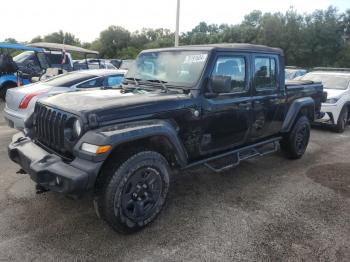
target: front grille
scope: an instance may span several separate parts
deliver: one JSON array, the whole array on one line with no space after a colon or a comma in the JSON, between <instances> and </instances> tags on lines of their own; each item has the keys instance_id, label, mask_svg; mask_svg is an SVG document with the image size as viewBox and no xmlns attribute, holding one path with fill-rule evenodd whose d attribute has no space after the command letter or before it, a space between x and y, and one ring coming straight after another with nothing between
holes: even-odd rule
<instances>
[{"instance_id":1,"label":"front grille","mask_svg":"<svg viewBox=\"0 0 350 262\"><path fill-rule=\"evenodd\" d=\"M72 116L68 113L45 106L39 103L37 103L35 107L34 116L34 128L36 139L39 143L52 150L67 157L71 154L66 150L65 145L65 140L64 136L66 125L69 120Z\"/></svg>"}]
</instances>

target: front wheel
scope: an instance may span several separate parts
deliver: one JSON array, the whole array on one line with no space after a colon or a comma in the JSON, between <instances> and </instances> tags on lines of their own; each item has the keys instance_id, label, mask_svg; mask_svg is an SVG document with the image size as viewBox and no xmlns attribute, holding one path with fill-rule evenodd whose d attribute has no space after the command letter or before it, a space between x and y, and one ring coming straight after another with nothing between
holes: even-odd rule
<instances>
[{"instance_id":1,"label":"front wheel","mask_svg":"<svg viewBox=\"0 0 350 262\"><path fill-rule=\"evenodd\" d=\"M294 159L298 159L302 157L306 150L309 141L310 135L310 124L308 118L305 116L301 116L296 122L291 131L287 134L283 138L280 143L281 145L281 149L286 153L289 158Z\"/></svg>"},{"instance_id":2,"label":"front wheel","mask_svg":"<svg viewBox=\"0 0 350 262\"><path fill-rule=\"evenodd\" d=\"M132 233L140 230L155 219L160 212L165 202L169 186L169 176L170 174L168 162L161 154L153 151L143 151L129 157L126 161L119 165L111 166L110 174L105 174L110 178L105 181L103 186L101 195L97 201L98 209L102 218L117 231L123 233Z\"/></svg>"},{"instance_id":3,"label":"front wheel","mask_svg":"<svg viewBox=\"0 0 350 262\"><path fill-rule=\"evenodd\" d=\"M334 130L339 133L343 133L345 129L346 125L348 121L348 109L345 107L344 107L341 112L338 118L337 124L334 126Z\"/></svg>"}]
</instances>

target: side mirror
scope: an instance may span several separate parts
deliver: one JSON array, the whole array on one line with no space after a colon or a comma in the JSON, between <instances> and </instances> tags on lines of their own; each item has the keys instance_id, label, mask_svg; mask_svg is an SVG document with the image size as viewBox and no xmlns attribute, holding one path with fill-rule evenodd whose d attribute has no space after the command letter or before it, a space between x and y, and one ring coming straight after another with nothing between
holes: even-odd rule
<instances>
[{"instance_id":1,"label":"side mirror","mask_svg":"<svg viewBox=\"0 0 350 262\"><path fill-rule=\"evenodd\" d=\"M216 76L212 76L210 79L209 83L209 87L211 87L211 91L214 93L218 94L219 93L230 93L232 88L231 85L231 77L229 76L218 75ZM209 89L210 91L210 88Z\"/></svg>"}]
</instances>

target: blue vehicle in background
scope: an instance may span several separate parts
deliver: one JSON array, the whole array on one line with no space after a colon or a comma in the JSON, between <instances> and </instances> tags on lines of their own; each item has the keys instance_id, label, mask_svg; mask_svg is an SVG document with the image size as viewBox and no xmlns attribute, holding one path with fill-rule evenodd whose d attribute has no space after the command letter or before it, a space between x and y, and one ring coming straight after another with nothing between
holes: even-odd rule
<instances>
[{"instance_id":1,"label":"blue vehicle in background","mask_svg":"<svg viewBox=\"0 0 350 262\"><path fill-rule=\"evenodd\" d=\"M7 90L11 88L31 83L31 78L39 76L44 73L49 66L49 64L44 53L44 49L21 44L5 43L0 43L0 98L5 98ZM12 58L11 53L16 50L25 51L31 51L31 56L23 57L23 53L16 56L17 57Z\"/></svg>"}]
</instances>

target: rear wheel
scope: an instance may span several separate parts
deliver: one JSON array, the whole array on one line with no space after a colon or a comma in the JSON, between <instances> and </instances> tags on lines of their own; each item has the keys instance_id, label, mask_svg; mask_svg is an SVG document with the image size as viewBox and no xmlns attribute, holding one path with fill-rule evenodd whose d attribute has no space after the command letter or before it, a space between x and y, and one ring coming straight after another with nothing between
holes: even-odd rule
<instances>
[{"instance_id":1,"label":"rear wheel","mask_svg":"<svg viewBox=\"0 0 350 262\"><path fill-rule=\"evenodd\" d=\"M123 233L132 233L140 230L155 219L160 212L165 202L169 186L169 178L170 172L167 160L159 153L152 151L144 151L135 154L127 158L123 163L109 166L108 174L104 174L109 178L103 182L100 194L95 202L100 216L117 231Z\"/></svg>"},{"instance_id":2,"label":"rear wheel","mask_svg":"<svg viewBox=\"0 0 350 262\"><path fill-rule=\"evenodd\" d=\"M291 131L281 140L281 149L286 153L289 158L294 159L300 159L305 152L309 141L310 135L310 124L308 118L305 116L301 116L296 122L293 127Z\"/></svg>"},{"instance_id":3,"label":"rear wheel","mask_svg":"<svg viewBox=\"0 0 350 262\"><path fill-rule=\"evenodd\" d=\"M346 107L344 107L341 112L338 118L337 124L334 126L334 130L339 133L343 133L347 124L348 120L348 108Z\"/></svg>"},{"instance_id":4,"label":"rear wheel","mask_svg":"<svg viewBox=\"0 0 350 262\"><path fill-rule=\"evenodd\" d=\"M8 89L13 88L18 86L15 83L11 82L3 84L0 88L0 99L1 99L5 100L6 94Z\"/></svg>"}]
</instances>

